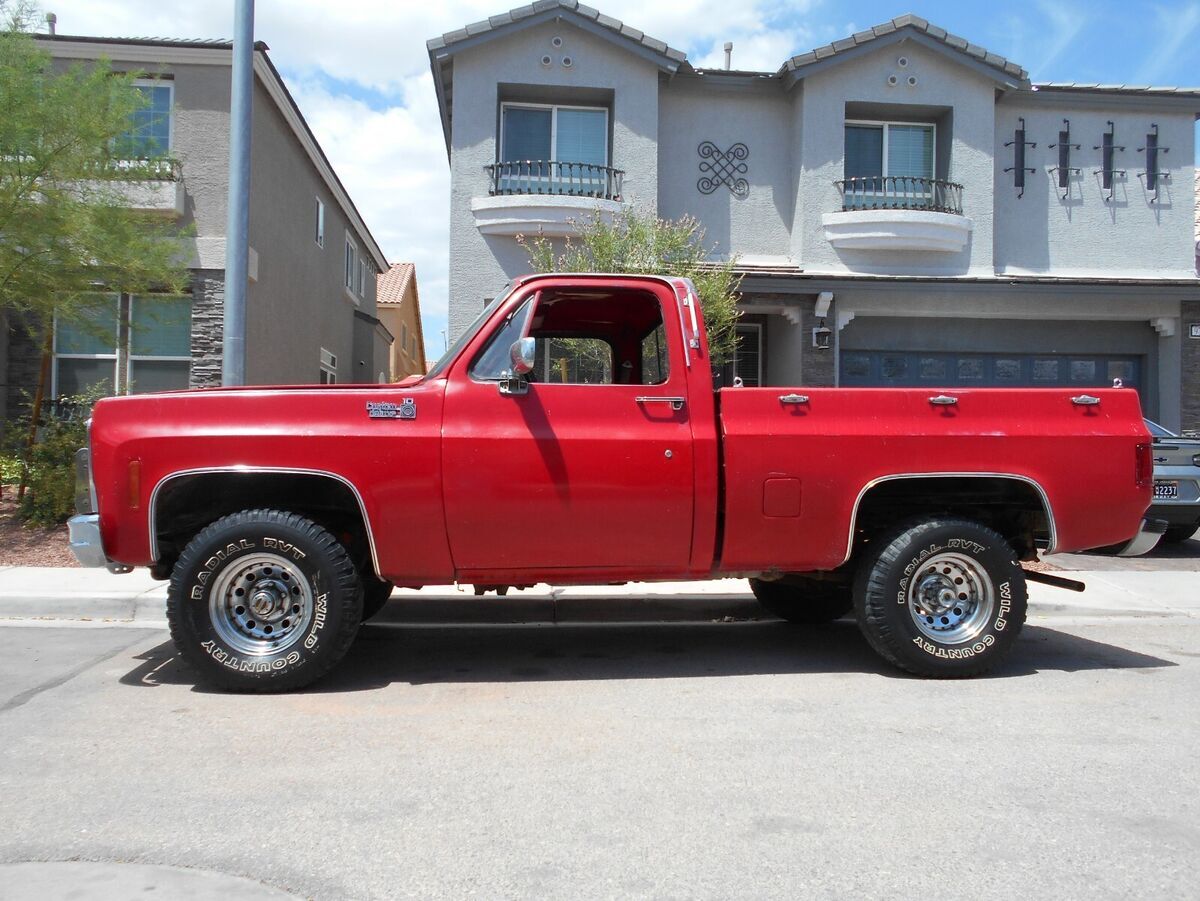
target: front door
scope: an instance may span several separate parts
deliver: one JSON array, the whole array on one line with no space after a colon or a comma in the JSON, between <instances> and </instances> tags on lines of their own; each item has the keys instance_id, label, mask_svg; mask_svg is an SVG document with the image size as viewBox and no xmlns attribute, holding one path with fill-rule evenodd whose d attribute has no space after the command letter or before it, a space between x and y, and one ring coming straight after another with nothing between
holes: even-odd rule
<instances>
[{"instance_id":1,"label":"front door","mask_svg":"<svg viewBox=\"0 0 1200 901\"><path fill-rule=\"evenodd\" d=\"M446 388L443 435L444 493L450 545L457 571L606 569L669 574L687 571L693 524L693 447L677 315L663 316L673 299L669 289L640 288L559 296L545 293L512 300L509 318L473 358L458 361ZM536 338L536 364L525 394L500 394L498 383L509 363L510 345L524 334Z\"/></svg>"}]
</instances>

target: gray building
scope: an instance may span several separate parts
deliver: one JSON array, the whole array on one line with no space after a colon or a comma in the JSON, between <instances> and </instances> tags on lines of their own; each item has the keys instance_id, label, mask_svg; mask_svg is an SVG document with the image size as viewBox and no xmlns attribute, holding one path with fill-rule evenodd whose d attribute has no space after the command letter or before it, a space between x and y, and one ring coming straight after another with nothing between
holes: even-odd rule
<instances>
[{"instance_id":1,"label":"gray building","mask_svg":"<svg viewBox=\"0 0 1200 901\"><path fill-rule=\"evenodd\" d=\"M141 147L169 156L156 181L140 183L129 194L130 206L173 222L180 230L180 251L191 269L190 293L178 298L111 293L111 314L102 306L91 329L62 323L56 328L50 386L54 396L74 394L100 382L117 393L220 385L221 366L230 117L231 46L228 42L108 39L59 35L38 38L58 66L107 58L116 71L146 73L137 83L150 102L138 115L127 138L134 158ZM376 317L376 275L390 267L260 42L255 49L246 342L246 379L250 384L373 381L387 368L391 337ZM0 370L6 378L8 413L14 413L37 382L41 351L20 322L10 322L0 337Z\"/></svg>"},{"instance_id":2,"label":"gray building","mask_svg":"<svg viewBox=\"0 0 1200 901\"><path fill-rule=\"evenodd\" d=\"M1195 267L1193 145L1200 89L1032 83L1022 67L914 16L905 16L785 61L776 71L699 70L667 44L572 0L541 0L427 42L451 167L450 324L459 333L507 279L529 268L515 235L568 236L591 215L613 216L629 203L666 217L697 216L719 255L736 254L743 272L738 373L747 384L876 385L1100 386L1119 378L1140 390L1146 412L1172 427L1200 428L1200 285Z\"/></svg>"}]
</instances>

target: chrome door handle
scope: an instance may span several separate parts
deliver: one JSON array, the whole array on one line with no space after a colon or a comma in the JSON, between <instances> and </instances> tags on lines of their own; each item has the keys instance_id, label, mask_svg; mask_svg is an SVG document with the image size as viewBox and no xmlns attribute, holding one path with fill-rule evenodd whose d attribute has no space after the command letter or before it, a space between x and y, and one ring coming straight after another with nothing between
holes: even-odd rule
<instances>
[{"instance_id":1,"label":"chrome door handle","mask_svg":"<svg viewBox=\"0 0 1200 901\"><path fill-rule=\"evenodd\" d=\"M958 398L942 394L941 395L933 396L928 399L931 404L940 405L954 405L958 403Z\"/></svg>"},{"instance_id":2,"label":"chrome door handle","mask_svg":"<svg viewBox=\"0 0 1200 901\"><path fill-rule=\"evenodd\" d=\"M809 397L810 396L792 393L790 394L782 395L779 397L779 401L784 404L805 404L809 403Z\"/></svg>"},{"instance_id":3,"label":"chrome door handle","mask_svg":"<svg viewBox=\"0 0 1200 901\"><path fill-rule=\"evenodd\" d=\"M662 396L637 396L634 401L639 404L654 403L670 403L672 410L678 411L682 409L686 402L686 398L682 397Z\"/></svg>"},{"instance_id":4,"label":"chrome door handle","mask_svg":"<svg viewBox=\"0 0 1200 901\"><path fill-rule=\"evenodd\" d=\"M1080 395L1071 397L1071 402L1076 405L1087 406L1098 405L1100 402L1100 398L1089 395Z\"/></svg>"}]
</instances>

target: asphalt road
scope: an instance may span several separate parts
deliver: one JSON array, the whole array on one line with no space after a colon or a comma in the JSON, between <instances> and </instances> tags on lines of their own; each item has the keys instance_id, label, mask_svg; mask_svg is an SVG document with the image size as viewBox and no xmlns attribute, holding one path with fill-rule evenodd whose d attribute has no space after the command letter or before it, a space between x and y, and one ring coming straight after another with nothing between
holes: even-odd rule
<instances>
[{"instance_id":1,"label":"asphalt road","mask_svg":"<svg viewBox=\"0 0 1200 901\"><path fill-rule=\"evenodd\" d=\"M924 681L895 674L872 654L849 621L807 631L779 623L511 626L368 625L345 664L315 690L290 696L231 696L199 690L159 629L0 625L0 897L15 897L16 861L75 860L154 864L135 875L216 873L302 897L621 897L780 898L815 896L1026 898L1193 897L1200 871L1200 718L1200 618L1193 616L1056 617L1037 617L1005 666L992 677L960 682Z\"/></svg>"}]
</instances>

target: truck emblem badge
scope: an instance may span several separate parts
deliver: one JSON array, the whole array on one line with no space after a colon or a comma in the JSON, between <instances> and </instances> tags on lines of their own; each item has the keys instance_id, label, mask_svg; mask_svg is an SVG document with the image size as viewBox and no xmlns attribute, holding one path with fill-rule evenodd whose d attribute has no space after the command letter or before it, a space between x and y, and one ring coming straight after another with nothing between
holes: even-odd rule
<instances>
[{"instance_id":1,"label":"truck emblem badge","mask_svg":"<svg viewBox=\"0 0 1200 901\"><path fill-rule=\"evenodd\" d=\"M411 398L403 398L400 404L389 402L366 402L367 415L371 419L416 419L416 408L415 401Z\"/></svg>"}]
</instances>

